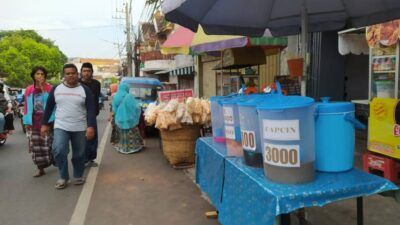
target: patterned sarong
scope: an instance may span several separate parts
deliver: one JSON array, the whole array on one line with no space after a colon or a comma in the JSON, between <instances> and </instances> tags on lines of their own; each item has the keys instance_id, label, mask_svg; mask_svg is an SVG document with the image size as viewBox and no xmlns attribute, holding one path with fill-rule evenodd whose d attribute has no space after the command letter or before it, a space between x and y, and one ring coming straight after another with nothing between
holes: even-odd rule
<instances>
[{"instance_id":1,"label":"patterned sarong","mask_svg":"<svg viewBox=\"0 0 400 225\"><path fill-rule=\"evenodd\" d=\"M41 136L40 131L36 130L31 130L33 131L27 131L28 133L29 147L32 154L32 158L34 163L38 168L42 169L47 167L53 164L53 157L51 152L52 148L51 149L53 138L52 130L47 136L43 137Z\"/></svg>"}]
</instances>

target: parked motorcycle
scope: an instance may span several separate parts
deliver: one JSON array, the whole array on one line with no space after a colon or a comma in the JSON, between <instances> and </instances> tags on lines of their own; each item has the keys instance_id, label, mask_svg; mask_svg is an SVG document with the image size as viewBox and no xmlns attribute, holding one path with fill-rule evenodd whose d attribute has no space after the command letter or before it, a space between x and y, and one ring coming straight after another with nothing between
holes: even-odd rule
<instances>
[{"instance_id":1,"label":"parked motorcycle","mask_svg":"<svg viewBox=\"0 0 400 225\"><path fill-rule=\"evenodd\" d=\"M104 95L101 93L100 92L99 101L99 109L102 110L104 109L104 103L106 99Z\"/></svg>"}]
</instances>

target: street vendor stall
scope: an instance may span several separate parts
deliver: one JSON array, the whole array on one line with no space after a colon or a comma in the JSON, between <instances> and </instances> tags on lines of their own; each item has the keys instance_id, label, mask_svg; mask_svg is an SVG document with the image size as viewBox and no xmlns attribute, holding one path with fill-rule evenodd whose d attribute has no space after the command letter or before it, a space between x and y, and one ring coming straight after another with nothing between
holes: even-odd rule
<instances>
[{"instance_id":1,"label":"street vendor stall","mask_svg":"<svg viewBox=\"0 0 400 225\"><path fill-rule=\"evenodd\" d=\"M358 198L357 211L358 225L363 224L362 197L390 190L394 190L398 188L385 179L353 169L349 171L341 173L329 173L317 172L315 181L300 185L293 185L279 184L266 180L261 169L246 166L241 158L228 156L227 149L223 144L214 142L211 138L202 138L197 141L196 150L196 181L199 185L202 191L208 195L212 203L219 212L219 221L223 224L248 225L252 224L256 225L261 224L272 225L278 215L282 215L282 225L290 225L290 221L286 215L300 208L316 206L321 206L341 200L354 198Z\"/></svg>"},{"instance_id":2,"label":"street vendor stall","mask_svg":"<svg viewBox=\"0 0 400 225\"><path fill-rule=\"evenodd\" d=\"M300 96L283 96L280 85L276 83L277 90L270 94L216 96L211 99L213 138L202 138L197 141L196 150L196 180L202 191L206 193L219 213L219 219L222 224L272 224L276 216L311 206L322 206L335 201L350 198L358 198L358 224L362 224L362 196L398 189L396 185L385 179L354 169L355 128L365 128L354 116L354 104L347 102L330 102L328 97L317 103L312 98ZM290 223L286 214L282 223L286 225Z\"/></svg>"}]
</instances>

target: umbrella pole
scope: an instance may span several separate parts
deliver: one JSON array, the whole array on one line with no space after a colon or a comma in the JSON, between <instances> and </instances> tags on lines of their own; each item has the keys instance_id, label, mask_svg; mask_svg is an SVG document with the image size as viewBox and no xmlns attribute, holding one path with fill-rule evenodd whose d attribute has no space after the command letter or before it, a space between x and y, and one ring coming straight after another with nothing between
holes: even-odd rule
<instances>
[{"instance_id":1,"label":"umbrella pole","mask_svg":"<svg viewBox=\"0 0 400 225\"><path fill-rule=\"evenodd\" d=\"M301 46L303 61L303 76L299 78L299 79L301 83L301 94L302 96L306 96L306 90L307 82L306 84L307 79L308 57L307 59L308 53L308 20L307 9L304 1L301 11Z\"/></svg>"},{"instance_id":2,"label":"umbrella pole","mask_svg":"<svg viewBox=\"0 0 400 225\"><path fill-rule=\"evenodd\" d=\"M220 51L221 55L221 96L223 96L223 85L224 87L223 80L224 80L223 77L224 76L223 71L224 73L223 66L223 61L224 63L223 58L223 50Z\"/></svg>"}]
</instances>

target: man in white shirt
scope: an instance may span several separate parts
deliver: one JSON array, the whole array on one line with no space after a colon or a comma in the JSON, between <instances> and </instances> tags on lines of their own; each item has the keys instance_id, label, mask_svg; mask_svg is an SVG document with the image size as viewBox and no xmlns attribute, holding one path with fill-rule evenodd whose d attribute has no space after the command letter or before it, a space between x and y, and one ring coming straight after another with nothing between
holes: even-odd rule
<instances>
[{"instance_id":1,"label":"man in white shirt","mask_svg":"<svg viewBox=\"0 0 400 225\"><path fill-rule=\"evenodd\" d=\"M50 93L47 102L44 114L41 131L42 134L49 132L49 125L47 122L55 109L53 150L55 161L59 171L60 177L55 186L58 190L66 187L69 179L68 165L69 143L71 141L72 149L72 159L74 184L79 185L85 183L83 178L85 159L85 147L86 139L91 140L94 136L94 129L96 120L95 115L94 99L89 88L79 83L78 70L74 64L66 64L63 69L64 79L63 83L53 88Z\"/></svg>"}]
</instances>

